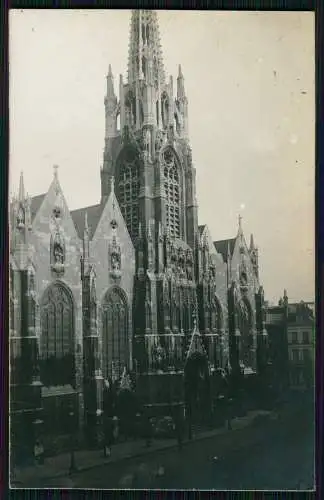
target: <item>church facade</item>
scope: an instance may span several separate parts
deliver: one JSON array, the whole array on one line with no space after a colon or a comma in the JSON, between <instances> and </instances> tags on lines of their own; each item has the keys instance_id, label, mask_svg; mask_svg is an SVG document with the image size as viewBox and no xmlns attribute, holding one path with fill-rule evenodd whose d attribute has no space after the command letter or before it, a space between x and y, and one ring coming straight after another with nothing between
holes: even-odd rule
<instances>
[{"instance_id":1,"label":"church facade","mask_svg":"<svg viewBox=\"0 0 324 500\"><path fill-rule=\"evenodd\" d=\"M72 211L68 208L56 168L48 192L31 198L26 196L22 175L18 194L10 205L10 319L11 415L18 421L27 409L32 409L29 425L37 426L41 414L54 415L51 429L74 400L75 414L80 428L102 411L103 380L120 380L125 371L135 374L137 390L143 402L152 405L184 400L184 372L191 357L198 354L205 359L209 378L221 370L256 377L266 366L266 332L264 326L264 297L259 278L258 251L252 238L247 246L240 219L236 234L232 239L215 241L207 226L198 225L198 206L196 194L196 172L188 135L188 102L181 66L175 84L165 76L156 11L132 11L127 79L120 77L118 99L110 66L105 99L105 144L101 178L101 199L98 204Z\"/></svg>"}]
</instances>

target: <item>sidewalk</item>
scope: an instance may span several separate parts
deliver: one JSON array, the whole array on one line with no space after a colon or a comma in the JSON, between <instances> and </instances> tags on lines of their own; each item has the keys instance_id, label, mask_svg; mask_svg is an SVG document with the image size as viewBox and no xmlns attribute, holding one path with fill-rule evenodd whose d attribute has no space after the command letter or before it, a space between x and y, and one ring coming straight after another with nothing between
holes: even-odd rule
<instances>
[{"instance_id":1,"label":"sidewalk","mask_svg":"<svg viewBox=\"0 0 324 500\"><path fill-rule=\"evenodd\" d=\"M177 442L175 438L169 439L158 439L153 440L151 446L147 447L144 440L128 441L114 445L112 448L112 455L108 458L103 457L103 450L81 450L75 452L75 463L78 470L73 474L78 474L96 467L154 453L163 450L177 447ZM66 453L60 455L46 458L44 465L38 465L16 468L11 484L13 488L31 487L35 487L45 480L62 477L66 477L69 475L70 459L70 454ZM261 416L270 417L275 416L274 412L260 410L249 412L246 416L232 419L232 430L229 432L225 426L208 431L203 431L193 437L193 441L204 439L245 428L252 424L256 418ZM186 440L183 444L186 446L190 445L191 441Z\"/></svg>"}]
</instances>

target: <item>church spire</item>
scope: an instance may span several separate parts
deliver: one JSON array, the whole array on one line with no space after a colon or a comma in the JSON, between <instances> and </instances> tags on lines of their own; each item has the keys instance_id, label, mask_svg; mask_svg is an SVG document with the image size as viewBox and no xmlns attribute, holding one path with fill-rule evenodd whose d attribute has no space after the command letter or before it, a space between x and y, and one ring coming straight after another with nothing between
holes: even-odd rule
<instances>
[{"instance_id":1,"label":"church spire","mask_svg":"<svg viewBox=\"0 0 324 500\"><path fill-rule=\"evenodd\" d=\"M163 84L165 80L165 76L157 16L157 12L152 10L138 10L132 10L130 33L128 65L128 82L133 83L139 80L147 80L152 76L157 83Z\"/></svg>"},{"instance_id":2,"label":"church spire","mask_svg":"<svg viewBox=\"0 0 324 500\"><path fill-rule=\"evenodd\" d=\"M185 99L186 97L184 85L184 79L181 66L180 63L178 68L177 87L177 99L180 100Z\"/></svg>"},{"instance_id":3,"label":"church spire","mask_svg":"<svg viewBox=\"0 0 324 500\"><path fill-rule=\"evenodd\" d=\"M254 251L255 249L254 238L252 233L251 232L250 241L250 252Z\"/></svg>"},{"instance_id":4,"label":"church spire","mask_svg":"<svg viewBox=\"0 0 324 500\"><path fill-rule=\"evenodd\" d=\"M20 202L24 202L25 200L25 193L24 182L23 173L22 171L20 175L19 188L18 199Z\"/></svg>"},{"instance_id":5,"label":"church spire","mask_svg":"<svg viewBox=\"0 0 324 500\"><path fill-rule=\"evenodd\" d=\"M107 80L107 97L110 98L115 98L114 85L114 80L112 72L111 64L109 64L108 73L106 78Z\"/></svg>"}]
</instances>

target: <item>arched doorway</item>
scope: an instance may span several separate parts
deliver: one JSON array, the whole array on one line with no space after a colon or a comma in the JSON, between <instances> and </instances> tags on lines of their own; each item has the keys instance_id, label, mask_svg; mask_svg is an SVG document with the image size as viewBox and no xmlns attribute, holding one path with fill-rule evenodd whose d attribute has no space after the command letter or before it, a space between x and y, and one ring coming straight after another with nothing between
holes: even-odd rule
<instances>
[{"instance_id":1,"label":"arched doorway","mask_svg":"<svg viewBox=\"0 0 324 500\"><path fill-rule=\"evenodd\" d=\"M186 362L184 370L185 402L188 413L192 423L198 423L204 421L209 417L210 411L210 384L208 362L206 355L199 352L193 352L189 357Z\"/></svg>"},{"instance_id":2,"label":"arched doorway","mask_svg":"<svg viewBox=\"0 0 324 500\"><path fill-rule=\"evenodd\" d=\"M128 325L128 311L127 300L123 291L119 287L115 287L106 293L102 305L102 330L103 362L102 366L103 374L106 379L119 379L122 374L124 367L129 365Z\"/></svg>"}]
</instances>

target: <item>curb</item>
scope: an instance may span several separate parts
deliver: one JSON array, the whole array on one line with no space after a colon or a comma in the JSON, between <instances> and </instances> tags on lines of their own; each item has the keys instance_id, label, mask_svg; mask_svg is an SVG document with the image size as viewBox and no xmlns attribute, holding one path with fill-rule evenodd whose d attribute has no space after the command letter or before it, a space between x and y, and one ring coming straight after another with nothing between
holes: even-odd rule
<instances>
[{"instance_id":1,"label":"curb","mask_svg":"<svg viewBox=\"0 0 324 500\"><path fill-rule=\"evenodd\" d=\"M61 471L48 476L44 476L39 480L44 483L48 480L56 479L67 476L72 477L84 472L109 465L113 465L119 463L144 456L150 455L157 452L178 448L178 444L175 440L170 443L164 445L158 448L148 448L144 447L143 450L132 454L129 454L119 458L112 457L101 462L83 466L77 469L71 474L67 469L65 474ZM232 435L234 433L249 427L253 424L258 415L255 415L249 422L249 423L236 429L228 430L225 426L225 428L216 429L212 431L207 431L203 434L197 435L192 438L192 440L186 440L182 443L183 448L198 441L200 441L220 435L224 436L228 434ZM13 488L18 489L24 488L29 486L24 486L24 482L17 480L16 483L20 483L22 486L13 486ZM269 412L269 417L276 412Z\"/></svg>"}]
</instances>

